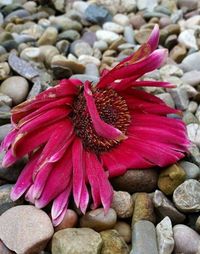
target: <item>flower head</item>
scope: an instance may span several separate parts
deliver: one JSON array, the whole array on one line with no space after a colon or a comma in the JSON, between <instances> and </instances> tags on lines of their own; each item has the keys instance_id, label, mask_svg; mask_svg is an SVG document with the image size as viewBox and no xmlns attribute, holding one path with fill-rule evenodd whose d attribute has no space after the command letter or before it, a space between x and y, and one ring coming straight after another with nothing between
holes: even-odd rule
<instances>
[{"instance_id":1,"label":"flower head","mask_svg":"<svg viewBox=\"0 0 200 254\"><path fill-rule=\"evenodd\" d=\"M24 194L27 200L33 203L40 209L53 200L52 211L52 218L55 225L61 222L68 206L69 197L72 191L75 203L84 214L89 202L88 186L90 186L93 200L92 209L102 204L105 210L109 209L112 199L112 188L107 178L124 174L127 169L146 168L157 166L163 167L176 162L183 157L188 145L184 123L179 119L169 118L167 114L180 114L178 110L171 108L158 98L138 88L139 87L151 86L167 88L173 87L171 83L154 81L140 81L139 79L142 75L159 67L163 62L167 54L165 49L156 50L159 38L158 26L155 27L148 41L133 54L122 61L110 71L104 70L99 81L94 87L88 80L84 83L78 80L62 80L58 85L47 90L33 98L13 108L12 113L13 130L8 134L2 143L2 148L7 151L3 161L4 167L9 166L25 155L29 155L29 161L21 173L11 194L11 198L15 200Z\"/></svg>"}]
</instances>

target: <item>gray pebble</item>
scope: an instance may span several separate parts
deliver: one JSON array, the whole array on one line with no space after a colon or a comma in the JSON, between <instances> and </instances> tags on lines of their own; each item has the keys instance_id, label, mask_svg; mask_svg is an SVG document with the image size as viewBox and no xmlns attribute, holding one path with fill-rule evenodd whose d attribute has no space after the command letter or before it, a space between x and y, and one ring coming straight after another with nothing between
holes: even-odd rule
<instances>
[{"instance_id":1,"label":"gray pebble","mask_svg":"<svg viewBox=\"0 0 200 254\"><path fill-rule=\"evenodd\" d=\"M181 161L179 164L184 170L186 174L186 179L198 179L200 175L200 168L195 164L188 161Z\"/></svg>"}]
</instances>

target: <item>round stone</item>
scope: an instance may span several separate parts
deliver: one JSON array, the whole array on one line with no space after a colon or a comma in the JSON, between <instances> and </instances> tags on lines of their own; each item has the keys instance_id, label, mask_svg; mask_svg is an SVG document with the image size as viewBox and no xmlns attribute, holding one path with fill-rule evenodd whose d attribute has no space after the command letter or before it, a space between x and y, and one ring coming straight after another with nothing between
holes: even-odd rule
<instances>
[{"instance_id":1,"label":"round stone","mask_svg":"<svg viewBox=\"0 0 200 254\"><path fill-rule=\"evenodd\" d=\"M114 191L113 198L111 206L116 212L118 217L121 218L128 218L132 216L133 212L133 201L131 196L128 192L118 191Z\"/></svg>"},{"instance_id":2,"label":"round stone","mask_svg":"<svg viewBox=\"0 0 200 254\"><path fill-rule=\"evenodd\" d=\"M112 22L107 22L103 24L103 29L109 31L113 32L119 34L117 33L122 33L124 29L123 26L120 25L116 23Z\"/></svg>"},{"instance_id":3,"label":"round stone","mask_svg":"<svg viewBox=\"0 0 200 254\"><path fill-rule=\"evenodd\" d=\"M3 242L9 249L14 251L17 253L38 253L43 250L48 242L51 238L53 234L53 227L49 217L46 213L30 205L24 205L22 206L17 206L10 209L1 215L0 220L0 237Z\"/></svg>"},{"instance_id":4,"label":"round stone","mask_svg":"<svg viewBox=\"0 0 200 254\"><path fill-rule=\"evenodd\" d=\"M61 223L57 226L56 225L55 231L57 231L67 228L74 228L76 225L78 221L78 216L75 211L74 211L70 209L68 209Z\"/></svg>"},{"instance_id":5,"label":"round stone","mask_svg":"<svg viewBox=\"0 0 200 254\"><path fill-rule=\"evenodd\" d=\"M82 55L91 55L93 54L93 50L90 45L87 42L79 40L78 41L74 41L71 45L70 47L71 51L71 53L75 54L78 57Z\"/></svg>"},{"instance_id":6,"label":"round stone","mask_svg":"<svg viewBox=\"0 0 200 254\"><path fill-rule=\"evenodd\" d=\"M41 37L40 37L38 41L38 45L51 45L55 44L56 40L57 40L58 32L56 28L54 27L48 27L44 32Z\"/></svg>"},{"instance_id":7,"label":"round stone","mask_svg":"<svg viewBox=\"0 0 200 254\"><path fill-rule=\"evenodd\" d=\"M103 30L99 30L96 32L96 36L98 40L103 40L108 43L110 44L119 38L119 35L116 33L109 31Z\"/></svg>"},{"instance_id":8,"label":"round stone","mask_svg":"<svg viewBox=\"0 0 200 254\"><path fill-rule=\"evenodd\" d=\"M200 211L200 183L196 180L192 179L188 179L190 180L187 180L183 183L177 187L173 194L173 200L176 206L180 211L187 212L196 212Z\"/></svg>"},{"instance_id":9,"label":"round stone","mask_svg":"<svg viewBox=\"0 0 200 254\"><path fill-rule=\"evenodd\" d=\"M184 253L190 254L199 253L200 247L200 235L192 229L186 225L178 224L173 227L174 238L175 242L175 247L174 252L175 254Z\"/></svg>"},{"instance_id":10,"label":"round stone","mask_svg":"<svg viewBox=\"0 0 200 254\"><path fill-rule=\"evenodd\" d=\"M10 72L10 68L7 62L4 62L0 63L0 80L4 80L4 79L8 78L8 76Z\"/></svg>"},{"instance_id":11,"label":"round stone","mask_svg":"<svg viewBox=\"0 0 200 254\"><path fill-rule=\"evenodd\" d=\"M14 104L16 105L24 101L27 95L28 95L29 87L28 81L24 78L19 76L13 76L3 81L0 88L1 92L7 95L12 98Z\"/></svg>"},{"instance_id":12,"label":"round stone","mask_svg":"<svg viewBox=\"0 0 200 254\"><path fill-rule=\"evenodd\" d=\"M102 246L102 240L100 236L100 234L89 228L67 228L69 229L64 229L59 231L54 234L52 241L52 254L81 254L85 253L90 254L99 254Z\"/></svg>"},{"instance_id":13,"label":"round stone","mask_svg":"<svg viewBox=\"0 0 200 254\"><path fill-rule=\"evenodd\" d=\"M200 175L200 168L195 164L188 161L181 161L179 164L184 170L186 174L186 179L198 179Z\"/></svg>"},{"instance_id":14,"label":"round stone","mask_svg":"<svg viewBox=\"0 0 200 254\"><path fill-rule=\"evenodd\" d=\"M86 227L91 228L98 232L104 230L113 228L116 223L117 219L117 216L115 211L113 210L115 209L110 208L106 214L103 208L98 208L98 209L91 211L87 212L86 214L81 217L80 222L80 226L82 227Z\"/></svg>"},{"instance_id":15,"label":"round stone","mask_svg":"<svg viewBox=\"0 0 200 254\"><path fill-rule=\"evenodd\" d=\"M131 239L131 228L129 224L123 221L117 221L117 222L114 227L113 229L117 230L121 237L123 238L126 243L130 243Z\"/></svg>"}]
</instances>

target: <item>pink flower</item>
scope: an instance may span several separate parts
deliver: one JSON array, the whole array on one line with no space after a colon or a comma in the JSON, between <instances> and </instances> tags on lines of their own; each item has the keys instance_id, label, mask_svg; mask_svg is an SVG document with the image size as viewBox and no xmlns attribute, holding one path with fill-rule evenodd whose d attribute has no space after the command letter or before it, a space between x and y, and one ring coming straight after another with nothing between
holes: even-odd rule
<instances>
[{"instance_id":1,"label":"pink flower","mask_svg":"<svg viewBox=\"0 0 200 254\"><path fill-rule=\"evenodd\" d=\"M15 200L24 194L27 200L33 203L39 208L45 207L49 202L53 201L52 210L52 217L54 225L58 225L62 220L68 205L69 197L72 191L75 204L85 213L89 202L88 184L90 186L93 200L92 208L96 208L102 204L106 212L109 208L112 200L113 191L108 178L124 174L129 168L147 168L157 166L163 167L173 163L182 158L187 150L188 144L184 123L179 119L167 117L171 114L180 114L178 110L171 108L158 98L138 88L148 86L167 88L174 87L168 82L143 81L137 80L144 74L160 67L168 53L163 49L156 50L159 38L159 29L156 25L148 41L148 42L141 46L138 51L121 62L110 71L104 71L98 84L94 85L87 81L83 84L80 80L62 80L58 85L43 92L34 98L15 107L12 111L12 119L13 129L2 142L2 148L7 151L3 161L3 166L7 167L23 156L28 155L29 161L23 170L11 194L11 198Z\"/></svg>"}]
</instances>

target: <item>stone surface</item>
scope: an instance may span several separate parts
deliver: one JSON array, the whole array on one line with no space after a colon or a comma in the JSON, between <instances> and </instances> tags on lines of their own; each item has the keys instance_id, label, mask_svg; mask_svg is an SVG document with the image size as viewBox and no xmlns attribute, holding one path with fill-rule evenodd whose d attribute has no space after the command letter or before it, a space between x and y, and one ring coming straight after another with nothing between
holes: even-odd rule
<instances>
[{"instance_id":1,"label":"stone surface","mask_svg":"<svg viewBox=\"0 0 200 254\"><path fill-rule=\"evenodd\" d=\"M169 217L165 217L158 225L157 223L156 229L158 244L158 246L159 254L171 254L174 248L174 244L173 233L171 219L170 221Z\"/></svg>"},{"instance_id":2,"label":"stone surface","mask_svg":"<svg viewBox=\"0 0 200 254\"><path fill-rule=\"evenodd\" d=\"M186 174L185 176L185 171L180 167L177 165L175 164L171 166L161 171L161 172L158 179L158 185L159 189L167 195L171 195L176 188L177 187L185 180Z\"/></svg>"},{"instance_id":3,"label":"stone surface","mask_svg":"<svg viewBox=\"0 0 200 254\"><path fill-rule=\"evenodd\" d=\"M146 193L136 193L134 200L134 208L132 220L132 228L137 221L142 220L147 220L153 222L151 223L155 223L155 216L154 209L151 197Z\"/></svg>"},{"instance_id":4,"label":"stone surface","mask_svg":"<svg viewBox=\"0 0 200 254\"><path fill-rule=\"evenodd\" d=\"M58 33L57 29L54 27L48 27L44 32L38 41L38 45L51 45L55 44L55 43L57 39Z\"/></svg>"},{"instance_id":5,"label":"stone surface","mask_svg":"<svg viewBox=\"0 0 200 254\"><path fill-rule=\"evenodd\" d=\"M67 212L66 212L64 217L62 221L59 225L55 227L55 231L57 231L67 228L73 228L77 225L78 221L78 216L74 210L68 209L67 208Z\"/></svg>"},{"instance_id":6,"label":"stone surface","mask_svg":"<svg viewBox=\"0 0 200 254\"><path fill-rule=\"evenodd\" d=\"M81 217L80 222L80 226L82 227L86 227L91 228L99 232L100 231L113 228L116 223L117 219L117 215L114 209L110 208L106 214L105 213L103 208L98 208L98 209L87 212L86 214Z\"/></svg>"},{"instance_id":7,"label":"stone surface","mask_svg":"<svg viewBox=\"0 0 200 254\"><path fill-rule=\"evenodd\" d=\"M130 243L131 239L131 228L129 224L123 221L117 221L117 222L114 227L113 229L117 230L121 237L123 238L126 243Z\"/></svg>"},{"instance_id":8,"label":"stone surface","mask_svg":"<svg viewBox=\"0 0 200 254\"><path fill-rule=\"evenodd\" d=\"M27 81L27 80L20 76L13 76L3 81L0 88L1 92L7 95L12 98L13 104L16 105L24 101L27 95L28 95L29 85Z\"/></svg>"},{"instance_id":9,"label":"stone surface","mask_svg":"<svg viewBox=\"0 0 200 254\"><path fill-rule=\"evenodd\" d=\"M183 183L177 187L173 194L173 200L176 206L180 211L187 212L196 212L200 211L200 183L196 180L192 179L188 179L190 180L187 180Z\"/></svg>"},{"instance_id":10,"label":"stone surface","mask_svg":"<svg viewBox=\"0 0 200 254\"><path fill-rule=\"evenodd\" d=\"M186 30L180 33L179 37L178 38L179 43L184 45L185 46L187 47L185 48L191 48L197 50L198 48L196 41L195 35L195 31L191 29L187 29L189 30Z\"/></svg>"},{"instance_id":11,"label":"stone surface","mask_svg":"<svg viewBox=\"0 0 200 254\"><path fill-rule=\"evenodd\" d=\"M151 192L156 189L157 183L157 172L159 172L155 169L134 169L132 170L128 170L124 175L111 179L111 181L116 191L117 190L126 191L130 193L131 194L135 192Z\"/></svg>"},{"instance_id":12,"label":"stone surface","mask_svg":"<svg viewBox=\"0 0 200 254\"><path fill-rule=\"evenodd\" d=\"M157 242L156 237L156 233L154 225L151 222L143 220L142 221L138 221L136 224L135 222L132 233L132 249L130 254L142 254L146 253L151 254L158 254Z\"/></svg>"},{"instance_id":13,"label":"stone surface","mask_svg":"<svg viewBox=\"0 0 200 254\"><path fill-rule=\"evenodd\" d=\"M110 21L112 20L112 16L109 11L101 6L99 6L95 4L90 4L86 9L84 15L85 13L86 20L92 23L102 24L108 21Z\"/></svg>"},{"instance_id":14,"label":"stone surface","mask_svg":"<svg viewBox=\"0 0 200 254\"><path fill-rule=\"evenodd\" d=\"M103 40L109 44L113 42L119 38L119 35L116 33L110 31L104 30L99 30L96 32L96 36L98 40Z\"/></svg>"},{"instance_id":15,"label":"stone surface","mask_svg":"<svg viewBox=\"0 0 200 254\"><path fill-rule=\"evenodd\" d=\"M51 238L53 234L53 227L51 222L49 218L46 213L32 206L28 205L22 206L17 206L10 209L5 212L0 218L0 237L4 244L10 249L17 253L32 254L37 253L43 250L48 242Z\"/></svg>"},{"instance_id":16,"label":"stone surface","mask_svg":"<svg viewBox=\"0 0 200 254\"><path fill-rule=\"evenodd\" d=\"M190 140L191 141L195 144L200 147L200 125L197 123L192 123L187 125L187 130L188 136Z\"/></svg>"},{"instance_id":17,"label":"stone surface","mask_svg":"<svg viewBox=\"0 0 200 254\"><path fill-rule=\"evenodd\" d=\"M67 228L69 229L64 229L59 231L54 234L52 241L52 254L84 254L100 254L100 252L102 245L102 240L99 233L98 233L91 229L87 228Z\"/></svg>"},{"instance_id":18,"label":"stone surface","mask_svg":"<svg viewBox=\"0 0 200 254\"><path fill-rule=\"evenodd\" d=\"M182 87L176 87L178 88L170 89L169 93L170 93L175 103L177 109L184 110L186 110L188 106L189 102L188 95L187 96L187 91ZM173 84L176 82L172 82Z\"/></svg>"},{"instance_id":19,"label":"stone surface","mask_svg":"<svg viewBox=\"0 0 200 254\"><path fill-rule=\"evenodd\" d=\"M133 212L133 201L131 196L128 192L118 191L117 192L115 191L113 195L113 198L111 206L116 212L118 217L121 218L128 218L132 216Z\"/></svg>"},{"instance_id":20,"label":"stone surface","mask_svg":"<svg viewBox=\"0 0 200 254\"><path fill-rule=\"evenodd\" d=\"M0 128L0 143L2 141L7 134L11 131L12 127L12 125L10 124L4 124L6 125L1 125Z\"/></svg>"},{"instance_id":21,"label":"stone surface","mask_svg":"<svg viewBox=\"0 0 200 254\"><path fill-rule=\"evenodd\" d=\"M157 190L154 192L153 199L153 203L156 210L156 212L162 219L166 217L167 215L171 220L175 224L183 222L185 219L186 218L185 215L178 211L174 205L161 191Z\"/></svg>"},{"instance_id":22,"label":"stone surface","mask_svg":"<svg viewBox=\"0 0 200 254\"><path fill-rule=\"evenodd\" d=\"M200 168L195 164L188 161L181 161L179 164L184 170L186 174L186 179L198 179L200 176Z\"/></svg>"},{"instance_id":23,"label":"stone surface","mask_svg":"<svg viewBox=\"0 0 200 254\"><path fill-rule=\"evenodd\" d=\"M193 53L185 57L180 66L181 66L181 67L185 72L195 70L199 71L200 69L200 52L196 52L194 53Z\"/></svg>"},{"instance_id":24,"label":"stone surface","mask_svg":"<svg viewBox=\"0 0 200 254\"><path fill-rule=\"evenodd\" d=\"M126 243L125 242L116 230L107 230L105 231L101 231L100 234L102 238L103 243L101 251L101 254L115 253L116 254L127 254L129 253L129 249Z\"/></svg>"},{"instance_id":25,"label":"stone surface","mask_svg":"<svg viewBox=\"0 0 200 254\"><path fill-rule=\"evenodd\" d=\"M192 70L191 71L184 73L184 74L181 79L182 79L182 81L192 86L196 86L196 85L200 84L200 71Z\"/></svg>"},{"instance_id":26,"label":"stone surface","mask_svg":"<svg viewBox=\"0 0 200 254\"><path fill-rule=\"evenodd\" d=\"M2 243L4 242L0 241L0 253L3 254L13 254L15 253L11 251Z\"/></svg>"},{"instance_id":27,"label":"stone surface","mask_svg":"<svg viewBox=\"0 0 200 254\"><path fill-rule=\"evenodd\" d=\"M174 253L176 254L183 253L190 254L194 254L194 253L198 254L200 250L200 235L192 229L186 225L178 224L173 227L174 238L175 242L175 246Z\"/></svg>"},{"instance_id":28,"label":"stone surface","mask_svg":"<svg viewBox=\"0 0 200 254\"><path fill-rule=\"evenodd\" d=\"M7 78L10 72L10 68L7 62L2 62L4 63L0 63L0 80L3 80Z\"/></svg>"}]
</instances>

